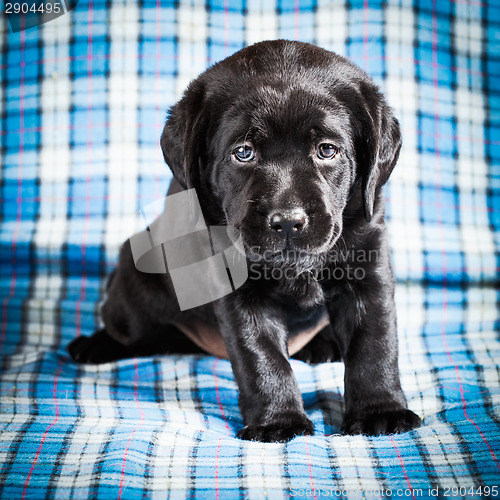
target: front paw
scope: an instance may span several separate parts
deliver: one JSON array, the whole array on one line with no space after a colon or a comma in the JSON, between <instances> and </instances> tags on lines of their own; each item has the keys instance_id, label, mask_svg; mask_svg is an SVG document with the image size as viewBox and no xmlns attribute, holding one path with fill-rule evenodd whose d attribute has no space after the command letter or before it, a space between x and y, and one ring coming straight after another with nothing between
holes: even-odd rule
<instances>
[{"instance_id":1,"label":"front paw","mask_svg":"<svg viewBox=\"0 0 500 500\"><path fill-rule=\"evenodd\" d=\"M342 431L347 434L364 434L371 435L392 434L405 432L418 427L421 425L421 419L414 413L407 409L399 409L401 410L383 411L374 411L363 413L361 412L344 416L342 427Z\"/></svg>"},{"instance_id":2,"label":"front paw","mask_svg":"<svg viewBox=\"0 0 500 500\"><path fill-rule=\"evenodd\" d=\"M290 417L281 418L277 418L273 423L261 425L247 425L237 433L240 439L247 440L265 442L285 442L290 440L299 435L310 435L314 434L314 430L312 422L304 415L299 415L290 420Z\"/></svg>"}]
</instances>

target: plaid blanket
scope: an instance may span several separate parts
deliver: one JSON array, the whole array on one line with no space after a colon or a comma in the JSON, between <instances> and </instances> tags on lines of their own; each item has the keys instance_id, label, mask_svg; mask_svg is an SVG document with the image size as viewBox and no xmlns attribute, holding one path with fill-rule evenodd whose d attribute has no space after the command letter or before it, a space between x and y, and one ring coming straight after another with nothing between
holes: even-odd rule
<instances>
[{"instance_id":1,"label":"plaid blanket","mask_svg":"<svg viewBox=\"0 0 500 500\"><path fill-rule=\"evenodd\" d=\"M270 498L340 496L347 498L430 497L496 497L500 484L500 368L498 271L500 259L500 5L494 0L330 0L200 0L158 1L80 0L74 9L38 27L12 33L5 15L0 18L0 156L0 296L0 495L4 498ZM66 355L65 346L79 334L90 334L99 323L98 307L107 273L114 267L120 243L131 234L137 209L164 196L170 177L158 144L167 108L177 100L188 82L210 64L255 41L275 38L307 40L347 56L375 77L401 121L404 141L401 157L385 193L388 204L387 215L396 275L402 384L412 410L424 418L422 428L408 433L383 437L347 436L339 434L343 404L343 365L339 363L311 366L292 360L308 415L315 424L315 436L297 438L284 445L239 441L235 434L242 426L235 383L229 362L208 356L161 356L128 360L96 366L78 366Z\"/></svg>"}]
</instances>

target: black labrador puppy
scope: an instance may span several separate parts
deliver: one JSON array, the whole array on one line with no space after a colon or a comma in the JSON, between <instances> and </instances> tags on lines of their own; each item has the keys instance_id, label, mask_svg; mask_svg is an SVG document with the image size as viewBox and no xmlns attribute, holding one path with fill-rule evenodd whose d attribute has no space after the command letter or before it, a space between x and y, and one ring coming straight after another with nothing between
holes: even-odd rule
<instances>
[{"instance_id":1,"label":"black labrador puppy","mask_svg":"<svg viewBox=\"0 0 500 500\"><path fill-rule=\"evenodd\" d=\"M90 337L79 337L68 346L72 358L81 363L97 363L138 355L206 352L229 358L239 390L239 403L245 426L237 434L242 439L264 441L281 441L313 433L313 427L304 410L302 398L289 362L289 355L313 363L341 360L345 363L345 413L342 428L345 433L388 434L418 428L421 419L408 409L399 379L394 284L384 221L384 204L381 189L396 164L401 146L400 126L374 82L361 70L342 57L310 44L282 40L263 42L247 47L208 69L189 85L182 99L172 107L161 138L162 152L175 177L169 193L195 188L207 225L230 225L240 232L248 264L248 278L242 287L213 302L181 312L169 274L148 274L136 270L129 240L122 247L117 268L110 279L102 314L105 327Z\"/></svg>"}]
</instances>

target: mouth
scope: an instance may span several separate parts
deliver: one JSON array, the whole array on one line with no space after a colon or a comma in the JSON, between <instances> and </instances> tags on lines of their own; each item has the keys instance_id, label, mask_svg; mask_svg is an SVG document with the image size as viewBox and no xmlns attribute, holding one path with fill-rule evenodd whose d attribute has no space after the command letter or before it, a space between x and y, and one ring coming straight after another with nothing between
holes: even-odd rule
<instances>
[{"instance_id":1,"label":"mouth","mask_svg":"<svg viewBox=\"0 0 500 500\"><path fill-rule=\"evenodd\" d=\"M310 226L307 234L284 238L262 228L260 224L256 224L250 219L251 224L246 221L240 221L236 224L240 232L246 256L249 262L259 262L267 266L287 266L294 267L302 263L323 261L323 256L331 250L341 236L342 226L341 222L335 220L328 224L322 224L318 226Z\"/></svg>"},{"instance_id":2,"label":"mouth","mask_svg":"<svg viewBox=\"0 0 500 500\"><path fill-rule=\"evenodd\" d=\"M332 227L330 233L322 240L313 244L308 241L298 241L288 238L284 239L266 238L262 242L257 244L248 238L243 237L243 241L246 253L250 258L250 260L258 260L259 258L266 257L286 260L291 261L302 258L306 255L311 256L317 256L327 252L332 249L340 237L340 232L337 227Z\"/></svg>"},{"instance_id":3,"label":"mouth","mask_svg":"<svg viewBox=\"0 0 500 500\"><path fill-rule=\"evenodd\" d=\"M323 261L326 254L325 252L320 252L317 248L305 247L301 247L291 244L287 241L278 246L245 246L246 250L247 259L252 262L257 262L266 267L294 268L298 267L303 268L313 268Z\"/></svg>"}]
</instances>

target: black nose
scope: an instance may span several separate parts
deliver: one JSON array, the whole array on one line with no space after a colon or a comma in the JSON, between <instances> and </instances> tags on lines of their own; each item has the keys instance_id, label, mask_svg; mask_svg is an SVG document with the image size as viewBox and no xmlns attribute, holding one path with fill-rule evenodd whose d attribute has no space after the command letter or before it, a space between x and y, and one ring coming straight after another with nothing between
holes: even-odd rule
<instances>
[{"instance_id":1,"label":"black nose","mask_svg":"<svg viewBox=\"0 0 500 500\"><path fill-rule=\"evenodd\" d=\"M281 213L277 212L273 213L270 217L270 226L272 231L283 238L289 238L300 235L300 234L306 226L308 222L308 218L306 214L303 210L297 209L292 211L281 211Z\"/></svg>"}]
</instances>

